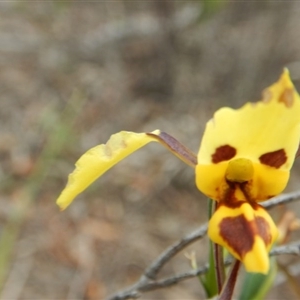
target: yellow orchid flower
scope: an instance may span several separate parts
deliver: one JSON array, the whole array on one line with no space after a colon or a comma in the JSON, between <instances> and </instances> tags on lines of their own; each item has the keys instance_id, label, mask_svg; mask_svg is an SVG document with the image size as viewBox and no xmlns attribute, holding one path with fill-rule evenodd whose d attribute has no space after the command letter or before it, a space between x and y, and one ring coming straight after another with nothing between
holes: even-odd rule
<instances>
[{"instance_id":1,"label":"yellow orchid flower","mask_svg":"<svg viewBox=\"0 0 300 300\"><path fill-rule=\"evenodd\" d=\"M267 211L257 203L268 199L282 192L288 182L290 169L294 161L299 144L300 134L300 99L290 79L288 71L284 70L283 74L277 82L264 91L262 100L256 103L248 103L239 109L222 108L216 112L213 119L208 122L201 144L198 156L169 135L159 130L148 133L121 132L111 136L110 140L106 143L95 147L86 152L76 163L76 169L69 177L67 185L58 198L57 203L61 209L65 209L79 193L83 191L99 177L121 160L150 142L155 141L160 143L186 163L195 168L197 188L211 199L218 201L218 206L209 223L208 234L212 241L227 248L232 255L243 262L247 271L254 272L267 273L269 269L269 263L268 252L278 235L276 227Z\"/></svg>"},{"instance_id":2,"label":"yellow orchid flower","mask_svg":"<svg viewBox=\"0 0 300 300\"><path fill-rule=\"evenodd\" d=\"M196 167L196 184L201 191L212 199L218 201L218 206L209 223L208 235L214 242L227 248L234 256L242 261L247 271L254 272L267 273L269 269L268 251L276 239L278 234L277 229L267 212L257 202L266 200L282 192L288 182L290 169L294 161L299 146L300 128L300 99L290 79L288 71L284 70L283 74L277 82L264 91L262 101L255 103L248 103L239 109L221 108L207 124L198 155L198 163Z\"/></svg>"}]
</instances>

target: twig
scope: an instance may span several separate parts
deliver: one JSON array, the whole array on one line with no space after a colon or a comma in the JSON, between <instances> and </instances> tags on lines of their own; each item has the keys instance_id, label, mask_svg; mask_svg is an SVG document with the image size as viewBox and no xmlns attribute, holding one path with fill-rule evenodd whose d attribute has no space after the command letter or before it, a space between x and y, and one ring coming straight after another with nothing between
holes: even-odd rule
<instances>
[{"instance_id":1,"label":"twig","mask_svg":"<svg viewBox=\"0 0 300 300\"><path fill-rule=\"evenodd\" d=\"M289 254L300 255L300 241L299 241L285 245L275 247L270 253L271 256L285 254Z\"/></svg>"},{"instance_id":2,"label":"twig","mask_svg":"<svg viewBox=\"0 0 300 300\"><path fill-rule=\"evenodd\" d=\"M206 273L208 269L208 265L202 266L196 270L192 270L182 273L160 280L156 280L156 276L165 264L180 251L189 245L205 236L207 231L207 224L205 224L175 243L166 249L146 270L137 282L123 291L121 291L110 297L106 300L115 300L136 299L140 297L143 292L149 291L170 286L178 283L184 280L192 278L200 275ZM300 199L300 191L284 194L262 203L265 208L271 208L280 204L292 202ZM293 254L300 255L300 240L298 242L282 246L275 247L270 253L270 255ZM232 263L232 259L225 261L225 265L228 265Z\"/></svg>"},{"instance_id":3,"label":"twig","mask_svg":"<svg viewBox=\"0 0 300 300\"><path fill-rule=\"evenodd\" d=\"M205 273L208 271L208 265L204 265L196 270L192 270L182 273L163 279L155 281L149 281L143 276L143 280L139 280L138 282L127 289L116 294L108 298L107 300L115 300L136 299L140 297L143 292L145 292L167 287L174 285L178 283L187 279L193 278ZM300 241L295 243L282 246L275 247L270 253L271 256L277 255L288 254L293 254L300 255ZM225 266L229 265L234 261L231 257L225 261Z\"/></svg>"},{"instance_id":4,"label":"twig","mask_svg":"<svg viewBox=\"0 0 300 300\"><path fill-rule=\"evenodd\" d=\"M167 278L155 281L146 281L142 282L141 280L137 283L127 289L116 294L108 298L107 300L116 300L135 299L140 297L142 292L145 292L174 285L184 280L196 277L207 272L208 268L208 264L196 270L192 270Z\"/></svg>"},{"instance_id":5,"label":"twig","mask_svg":"<svg viewBox=\"0 0 300 300\"><path fill-rule=\"evenodd\" d=\"M184 237L179 241L170 246L147 268L145 272L145 276L150 279L153 280L155 279L158 273L165 264L180 251L190 244L200 239L206 235L207 229L207 224L205 224L193 232Z\"/></svg>"},{"instance_id":6,"label":"twig","mask_svg":"<svg viewBox=\"0 0 300 300\"><path fill-rule=\"evenodd\" d=\"M174 276L152 282L145 284L142 288L141 286L140 291L144 292L149 291L160 288L171 286L180 282L187 279L193 278L202 274L206 273L208 270L208 265L205 265L195 270L192 270L175 275Z\"/></svg>"},{"instance_id":7,"label":"twig","mask_svg":"<svg viewBox=\"0 0 300 300\"><path fill-rule=\"evenodd\" d=\"M295 191L297 192L286 193L288 194L282 194L260 204L266 208L272 208L275 206L282 204L284 204L299 200L300 198L300 191Z\"/></svg>"},{"instance_id":8,"label":"twig","mask_svg":"<svg viewBox=\"0 0 300 300\"><path fill-rule=\"evenodd\" d=\"M119 300L128 299L132 298L135 299L140 297L140 292L144 290L144 291L149 290L149 286L152 286L152 283L158 284L159 286L164 287L163 281L155 281L156 277L158 273L167 262L179 252L187 246L195 241L200 239L206 235L207 229L207 225L206 223L193 232L184 237L179 241L176 242L165 250L146 270L140 278L135 284L123 291L112 296L107 299L110 300ZM187 272L180 275L178 280L176 276L166 279L169 285L175 284L180 281L185 279L190 278L197 276L198 275L194 275L195 269L191 272ZM181 279L182 275L184 279ZM156 289L152 287L151 289ZM208 268L207 267L202 268Z\"/></svg>"}]
</instances>

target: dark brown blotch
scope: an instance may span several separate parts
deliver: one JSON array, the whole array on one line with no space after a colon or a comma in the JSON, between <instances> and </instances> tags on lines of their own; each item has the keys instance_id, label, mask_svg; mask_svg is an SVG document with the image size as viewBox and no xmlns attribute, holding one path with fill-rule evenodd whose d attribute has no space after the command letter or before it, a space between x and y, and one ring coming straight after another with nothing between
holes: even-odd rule
<instances>
[{"instance_id":1,"label":"dark brown blotch","mask_svg":"<svg viewBox=\"0 0 300 300\"><path fill-rule=\"evenodd\" d=\"M224 218L220 224L220 234L222 237L235 252L242 258L244 257L247 252L251 251L254 243L254 239L256 235L260 236L263 240L266 246L270 244L272 240L271 233L270 235L269 225L266 220L261 217L255 217L255 219L249 222L242 214L236 217L230 217Z\"/></svg>"},{"instance_id":2,"label":"dark brown blotch","mask_svg":"<svg viewBox=\"0 0 300 300\"><path fill-rule=\"evenodd\" d=\"M287 157L285 152L284 149L280 149L275 151L266 153L260 156L259 159L261 163L275 168L279 168L287 161Z\"/></svg>"},{"instance_id":3,"label":"dark brown blotch","mask_svg":"<svg viewBox=\"0 0 300 300\"><path fill-rule=\"evenodd\" d=\"M248 252L252 249L254 242L254 235L252 226L252 223L247 221L247 219L242 215L235 217L230 217L224 218L220 224L220 234L222 237L235 252L239 254L240 257L242 257Z\"/></svg>"},{"instance_id":4,"label":"dark brown blotch","mask_svg":"<svg viewBox=\"0 0 300 300\"><path fill-rule=\"evenodd\" d=\"M266 246L270 244L272 241L272 237L270 233L269 226L269 225L266 220L262 217L256 217L255 220L258 231L259 236L262 238Z\"/></svg>"},{"instance_id":5,"label":"dark brown blotch","mask_svg":"<svg viewBox=\"0 0 300 300\"><path fill-rule=\"evenodd\" d=\"M218 147L212 155L212 161L213 163L217 163L231 159L235 156L237 152L235 148L229 145L224 145L219 147Z\"/></svg>"}]
</instances>

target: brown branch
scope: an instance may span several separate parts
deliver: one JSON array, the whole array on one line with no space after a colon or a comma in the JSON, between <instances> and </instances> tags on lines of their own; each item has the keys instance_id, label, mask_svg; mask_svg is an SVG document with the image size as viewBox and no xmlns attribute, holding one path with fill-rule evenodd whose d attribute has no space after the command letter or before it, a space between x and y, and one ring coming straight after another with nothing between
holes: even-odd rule
<instances>
[{"instance_id":1,"label":"brown branch","mask_svg":"<svg viewBox=\"0 0 300 300\"><path fill-rule=\"evenodd\" d=\"M165 250L146 270L137 282L123 291L121 291L107 298L107 300L115 300L136 299L140 297L143 292L151 291L156 289L168 287L176 284L184 280L196 277L207 272L208 268L208 265L203 266L196 270L192 270L166 278L158 280L156 278L159 272L165 264L179 252L189 245L205 236L207 231L207 224L204 224L196 230L176 242ZM284 194L267 201L262 204L265 208L271 208L280 204L292 202L300 199L300 191ZM275 247L270 253L271 256L275 255L288 254L300 255L300 240L298 242L282 246ZM224 265L228 265L232 263L232 259L228 259Z\"/></svg>"}]
</instances>

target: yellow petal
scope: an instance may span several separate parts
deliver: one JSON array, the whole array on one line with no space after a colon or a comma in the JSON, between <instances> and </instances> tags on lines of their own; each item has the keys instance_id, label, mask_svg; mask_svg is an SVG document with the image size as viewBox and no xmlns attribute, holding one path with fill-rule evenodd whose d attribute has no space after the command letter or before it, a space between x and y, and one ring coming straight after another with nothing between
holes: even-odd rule
<instances>
[{"instance_id":1,"label":"yellow petal","mask_svg":"<svg viewBox=\"0 0 300 300\"><path fill-rule=\"evenodd\" d=\"M57 205L63 210L73 201L75 197L83 191L99 177L117 163L140 148L153 141L157 141L155 138L145 133L136 133L123 131L111 136L109 140L106 144L99 145L89 150L79 158L75 165L76 169L69 175L68 182L65 188L62 192L57 200ZM151 133L157 136L161 131L156 130Z\"/></svg>"},{"instance_id":2,"label":"yellow petal","mask_svg":"<svg viewBox=\"0 0 300 300\"><path fill-rule=\"evenodd\" d=\"M196 182L199 189L205 194L216 200L220 197L218 188L224 184L225 173L231 160L238 159L246 159L252 162L254 170L252 181L252 196L260 201L280 193L286 186L289 176L289 171L294 161L295 155L298 149L300 136L300 99L290 79L288 71L285 70L279 80L264 91L263 100L256 103L248 103L241 108L236 110L229 108L222 108L215 113L214 118L207 123L206 129L203 137L198 155L198 165L196 169Z\"/></svg>"},{"instance_id":3,"label":"yellow petal","mask_svg":"<svg viewBox=\"0 0 300 300\"><path fill-rule=\"evenodd\" d=\"M233 256L242 261L247 271L250 272L267 273L269 269L269 260L268 253L272 245L275 241L278 235L278 231L273 221L265 209L258 205L252 206L248 203L244 201L238 201L230 207L223 204L221 204L213 215L209 222L208 231L208 235L212 241L228 249L228 250Z\"/></svg>"},{"instance_id":4,"label":"yellow petal","mask_svg":"<svg viewBox=\"0 0 300 300\"><path fill-rule=\"evenodd\" d=\"M251 272L258 273L267 274L269 270L270 266L270 262L268 254L264 242L260 237L256 236L255 235L253 246L251 250L252 251L247 252L243 258L243 263L247 272Z\"/></svg>"}]
</instances>

